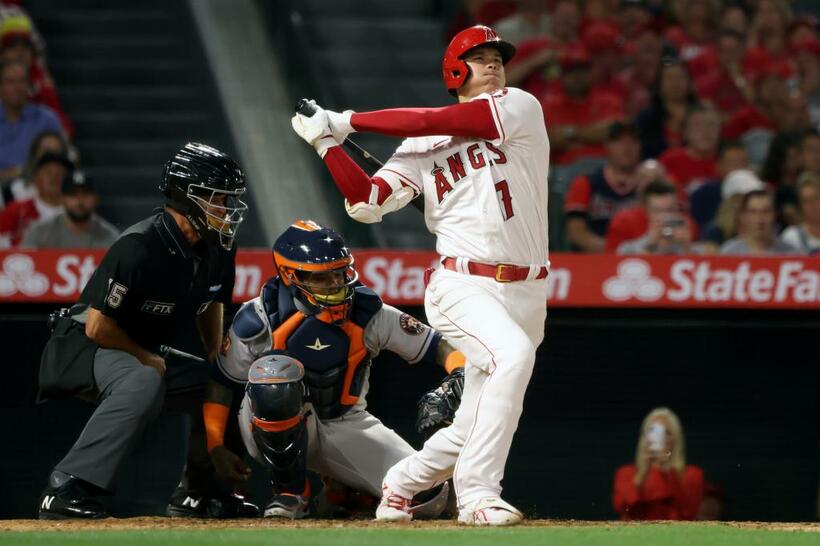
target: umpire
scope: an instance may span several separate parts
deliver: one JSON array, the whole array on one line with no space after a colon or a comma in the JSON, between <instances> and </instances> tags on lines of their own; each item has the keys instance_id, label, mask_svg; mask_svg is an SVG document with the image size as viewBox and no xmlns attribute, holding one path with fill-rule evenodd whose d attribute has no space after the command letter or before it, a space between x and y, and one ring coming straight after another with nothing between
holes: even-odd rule
<instances>
[{"instance_id":1,"label":"umpire","mask_svg":"<svg viewBox=\"0 0 820 546\"><path fill-rule=\"evenodd\" d=\"M215 358L221 342L224 306L230 303L234 284L235 235L248 207L239 199L246 190L243 172L232 158L210 146L188 142L165 166L160 188L166 199L164 208L126 230L110 248L71 310L52 319L53 333L43 352L40 373L40 399L74 395L96 402L97 407L69 453L54 467L39 502L40 519L89 518L108 517L97 496L111 491L118 467L146 428L165 409L182 410L194 416L183 478L169 505L169 515L209 516L209 502L224 508L226 496L238 502L232 515L247 515L256 508L217 488L206 449L201 407L209 367L169 351L165 347L182 328L195 318L209 361Z\"/></svg>"}]
</instances>

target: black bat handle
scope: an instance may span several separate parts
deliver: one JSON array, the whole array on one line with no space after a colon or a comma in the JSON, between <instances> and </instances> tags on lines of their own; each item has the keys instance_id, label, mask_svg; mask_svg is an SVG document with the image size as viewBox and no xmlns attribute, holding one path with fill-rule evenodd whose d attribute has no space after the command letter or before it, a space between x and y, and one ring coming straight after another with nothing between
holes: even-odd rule
<instances>
[{"instance_id":1,"label":"black bat handle","mask_svg":"<svg viewBox=\"0 0 820 546\"><path fill-rule=\"evenodd\" d=\"M316 109L315 105L311 104L308 99L302 97L297 103L295 109L296 112L303 115L307 117L311 117L316 113Z\"/></svg>"}]
</instances>

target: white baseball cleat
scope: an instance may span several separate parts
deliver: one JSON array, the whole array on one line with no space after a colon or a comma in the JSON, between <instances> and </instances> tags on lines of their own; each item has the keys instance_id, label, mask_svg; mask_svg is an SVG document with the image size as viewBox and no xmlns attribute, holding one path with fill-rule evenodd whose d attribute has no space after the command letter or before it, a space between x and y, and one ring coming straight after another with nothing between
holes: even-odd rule
<instances>
[{"instance_id":1,"label":"white baseball cleat","mask_svg":"<svg viewBox=\"0 0 820 546\"><path fill-rule=\"evenodd\" d=\"M508 503L499 498L486 498L479 501L470 507L460 510L458 520L460 523L479 526L509 526L519 524L523 519L523 514L518 510Z\"/></svg>"},{"instance_id":2,"label":"white baseball cleat","mask_svg":"<svg viewBox=\"0 0 820 546\"><path fill-rule=\"evenodd\" d=\"M404 497L394 492L388 486L383 485L383 491L381 500L376 512L376 520L380 521L401 522L409 522L413 517L411 509L412 499Z\"/></svg>"},{"instance_id":3,"label":"white baseball cleat","mask_svg":"<svg viewBox=\"0 0 820 546\"><path fill-rule=\"evenodd\" d=\"M308 499L302 496L291 494L278 494L273 497L265 508L263 515L266 518L302 519L308 515Z\"/></svg>"}]
</instances>

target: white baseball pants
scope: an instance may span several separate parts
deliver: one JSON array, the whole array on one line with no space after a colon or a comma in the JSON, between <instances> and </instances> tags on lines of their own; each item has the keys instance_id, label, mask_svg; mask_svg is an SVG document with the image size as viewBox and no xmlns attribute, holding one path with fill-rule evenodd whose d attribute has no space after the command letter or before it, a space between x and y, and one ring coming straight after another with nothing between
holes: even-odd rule
<instances>
[{"instance_id":1,"label":"white baseball pants","mask_svg":"<svg viewBox=\"0 0 820 546\"><path fill-rule=\"evenodd\" d=\"M400 495L409 497L447 479L452 475L460 509L487 497L499 498L505 465L522 410L524 396L533 368L536 350L543 338L546 315L546 279L501 283L490 278L463 274L439 268L433 275L425 296L425 307L429 323L466 356L464 395L452 425L437 432L425 444L422 450L407 457L392 467L385 476L385 484Z\"/></svg>"}]
</instances>

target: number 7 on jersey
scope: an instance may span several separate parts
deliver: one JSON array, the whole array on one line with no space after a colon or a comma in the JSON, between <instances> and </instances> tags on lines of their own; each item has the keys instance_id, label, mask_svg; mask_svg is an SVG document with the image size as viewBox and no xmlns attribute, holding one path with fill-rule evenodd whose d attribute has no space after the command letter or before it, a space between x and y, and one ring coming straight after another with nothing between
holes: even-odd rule
<instances>
[{"instance_id":1,"label":"number 7 on jersey","mask_svg":"<svg viewBox=\"0 0 820 546\"><path fill-rule=\"evenodd\" d=\"M501 205L504 222L514 216L513 206L508 184L506 180L502 180L494 185Z\"/></svg>"}]
</instances>

